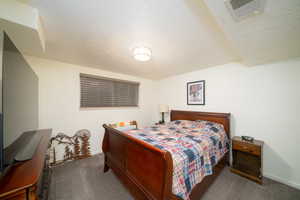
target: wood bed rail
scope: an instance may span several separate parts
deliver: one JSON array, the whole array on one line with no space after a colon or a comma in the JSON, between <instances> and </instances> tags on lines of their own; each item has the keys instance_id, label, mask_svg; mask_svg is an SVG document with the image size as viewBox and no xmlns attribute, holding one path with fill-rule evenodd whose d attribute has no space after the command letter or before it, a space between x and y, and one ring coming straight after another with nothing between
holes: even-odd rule
<instances>
[{"instance_id":1,"label":"wood bed rail","mask_svg":"<svg viewBox=\"0 0 300 200\"><path fill-rule=\"evenodd\" d=\"M105 155L105 163L104 172L108 171L110 167L130 191L133 196L137 199L162 200L168 200L172 199L172 179L173 165L172 158L170 153L157 148L142 141L125 134L104 124L105 133L102 148Z\"/></svg>"},{"instance_id":2,"label":"wood bed rail","mask_svg":"<svg viewBox=\"0 0 300 200\"><path fill-rule=\"evenodd\" d=\"M136 200L182 200L172 193L173 163L170 152L159 149L143 141L130 136L107 125L103 125L105 132L102 148L105 155L104 172L108 171L110 168L114 172L128 189ZM205 120L222 124L229 138L230 138L230 113L221 113L201 112L189 111L171 110L171 121L176 120ZM199 200L208 188L218 176L229 161L229 151L224 156L213 168L213 174L206 177L192 189L190 196L190 200Z\"/></svg>"}]
</instances>

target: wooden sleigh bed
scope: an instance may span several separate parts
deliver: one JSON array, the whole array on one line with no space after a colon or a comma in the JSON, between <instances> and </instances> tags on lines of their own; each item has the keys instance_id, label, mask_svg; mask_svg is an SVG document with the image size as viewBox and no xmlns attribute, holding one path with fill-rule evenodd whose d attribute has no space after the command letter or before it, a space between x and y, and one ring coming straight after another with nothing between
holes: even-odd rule
<instances>
[{"instance_id":1,"label":"wooden sleigh bed","mask_svg":"<svg viewBox=\"0 0 300 200\"><path fill-rule=\"evenodd\" d=\"M105 155L104 172L105 172L111 169L128 189L135 199L140 200L179 200L179 198L172 193L172 187L173 163L171 155L168 151L164 151L140 140L136 139L106 125L102 125L105 129L105 134L102 146L103 151ZM189 120L193 121L198 120L206 120L223 124L225 131L230 139L230 114L226 113L212 113L204 112L182 111L173 110L171 113L171 121L176 120ZM206 190L229 162L229 153L227 152L223 158L214 166L212 175L207 176L198 184L193 188L189 198L192 200L199 200Z\"/></svg>"}]
</instances>

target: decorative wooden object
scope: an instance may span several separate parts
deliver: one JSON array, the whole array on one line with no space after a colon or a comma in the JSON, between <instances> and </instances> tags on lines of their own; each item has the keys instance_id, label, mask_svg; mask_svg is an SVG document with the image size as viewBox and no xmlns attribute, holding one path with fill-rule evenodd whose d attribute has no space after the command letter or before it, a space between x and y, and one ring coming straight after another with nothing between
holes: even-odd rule
<instances>
[{"instance_id":1,"label":"decorative wooden object","mask_svg":"<svg viewBox=\"0 0 300 200\"><path fill-rule=\"evenodd\" d=\"M102 125L105 129L105 134L102 146L103 151L105 155L104 172L108 171L110 167L123 183L129 190L135 199L156 200L179 200L179 198L172 193L173 160L170 153L157 148L147 143L127 135L122 132L110 127L106 125ZM185 111L173 111L171 113L171 120L205 120L222 123L230 139L229 127L230 123L230 114L222 113L209 113ZM229 154L228 152L213 169L213 174L204 178L201 183L197 184L193 189L189 199L193 200L199 200L206 190L220 173L226 164L228 164Z\"/></svg>"},{"instance_id":2,"label":"decorative wooden object","mask_svg":"<svg viewBox=\"0 0 300 200\"><path fill-rule=\"evenodd\" d=\"M51 129L43 130L38 130L38 134L44 134L31 160L20 162L10 167L3 177L0 178L0 200L30 200L45 199L38 196L45 192L43 192L43 188L40 184L44 181L40 181L43 177L43 172L46 156L47 149L48 147L51 134ZM12 144L12 148L16 148L13 145L18 145L18 144L22 138L19 138Z\"/></svg>"},{"instance_id":3,"label":"decorative wooden object","mask_svg":"<svg viewBox=\"0 0 300 200\"><path fill-rule=\"evenodd\" d=\"M75 135L73 136L69 136L63 133L59 133L54 137L51 138L50 143L50 165L52 166L63 163L63 162L72 160L76 160L86 158L91 156L89 139L91 135L89 130L83 129L78 131L77 131ZM57 145L65 145L65 153L63 159L64 160L57 161L56 150Z\"/></svg>"},{"instance_id":4,"label":"decorative wooden object","mask_svg":"<svg viewBox=\"0 0 300 200\"><path fill-rule=\"evenodd\" d=\"M240 175L252 180L260 184L262 184L262 166L263 146L264 142L263 141L255 140L252 142L248 142L243 140L239 137L235 136L232 140L232 146L233 162L231 170L233 172Z\"/></svg>"}]
</instances>

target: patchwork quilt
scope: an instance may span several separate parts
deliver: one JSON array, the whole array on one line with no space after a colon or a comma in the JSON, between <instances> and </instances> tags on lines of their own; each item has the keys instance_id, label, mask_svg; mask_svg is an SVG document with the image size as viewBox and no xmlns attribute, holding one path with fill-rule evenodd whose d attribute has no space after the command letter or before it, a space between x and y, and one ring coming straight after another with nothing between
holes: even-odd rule
<instances>
[{"instance_id":1,"label":"patchwork quilt","mask_svg":"<svg viewBox=\"0 0 300 200\"><path fill-rule=\"evenodd\" d=\"M171 153L173 161L173 178L172 193L185 200L189 200L189 196L193 188L196 184L201 182L204 177L212 174L213 167L224 155L229 149L229 141L225 132L223 125L207 121L196 121L179 120L170 122L165 125L161 125L149 127L143 129L129 130L124 132L131 136L144 141L160 149L168 151Z\"/></svg>"}]
</instances>

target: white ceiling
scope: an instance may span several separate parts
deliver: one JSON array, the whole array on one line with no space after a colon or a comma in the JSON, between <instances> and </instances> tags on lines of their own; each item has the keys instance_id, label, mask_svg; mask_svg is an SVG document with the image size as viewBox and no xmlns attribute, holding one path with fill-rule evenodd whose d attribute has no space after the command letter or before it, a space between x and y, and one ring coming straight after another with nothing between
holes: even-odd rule
<instances>
[{"instance_id":1,"label":"white ceiling","mask_svg":"<svg viewBox=\"0 0 300 200\"><path fill-rule=\"evenodd\" d=\"M251 66L254 65L283 60L293 57L300 57L300 0L266 0L265 9L263 13L249 18L240 22L235 22L226 8L222 0L204 0L207 5L224 32L226 36L237 49L244 63Z\"/></svg>"},{"instance_id":2,"label":"white ceiling","mask_svg":"<svg viewBox=\"0 0 300 200\"><path fill-rule=\"evenodd\" d=\"M241 22L235 22L226 9L223 0L90 0L86 1L78 0L19 0L31 4L39 10L44 25L46 41L46 53L36 52L29 48L24 48L25 53L50 59L87 66L154 79L158 79L211 66L219 65L234 61L241 60L248 64L255 64L269 62L290 57L300 56L300 0L267 0L266 8L263 14L247 19ZM151 48L154 57L148 62L140 62L133 60L132 49L140 45Z\"/></svg>"}]
</instances>

